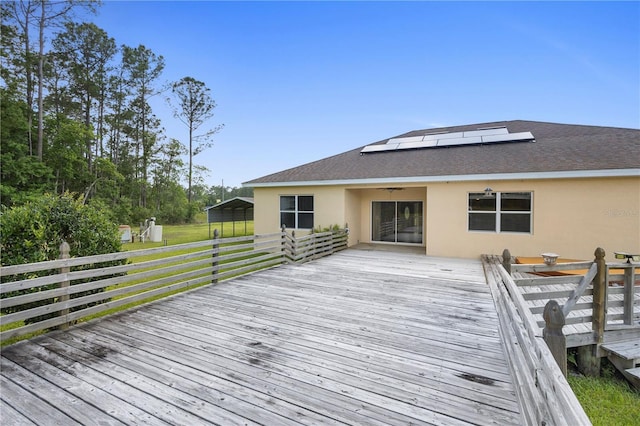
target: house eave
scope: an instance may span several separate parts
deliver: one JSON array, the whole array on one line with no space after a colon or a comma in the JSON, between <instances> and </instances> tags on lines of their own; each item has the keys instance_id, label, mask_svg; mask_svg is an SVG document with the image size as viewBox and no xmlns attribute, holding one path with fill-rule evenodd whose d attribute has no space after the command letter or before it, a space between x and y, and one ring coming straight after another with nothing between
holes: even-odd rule
<instances>
[{"instance_id":1,"label":"house eave","mask_svg":"<svg viewBox=\"0 0 640 426\"><path fill-rule=\"evenodd\" d=\"M282 187L323 186L360 186L390 184L404 184L450 182L481 181L526 180L565 179L594 178L621 177L640 177L640 168L632 169L615 169L541 172L484 174L460 175L419 176L384 178L346 179L272 182L245 182L242 186L257 188Z\"/></svg>"}]
</instances>

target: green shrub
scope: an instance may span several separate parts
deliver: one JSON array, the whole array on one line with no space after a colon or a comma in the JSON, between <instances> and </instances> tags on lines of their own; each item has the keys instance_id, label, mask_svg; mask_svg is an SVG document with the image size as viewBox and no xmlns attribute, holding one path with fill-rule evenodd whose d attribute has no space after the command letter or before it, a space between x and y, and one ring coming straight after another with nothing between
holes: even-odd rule
<instances>
[{"instance_id":1,"label":"green shrub","mask_svg":"<svg viewBox=\"0 0 640 426\"><path fill-rule=\"evenodd\" d=\"M335 224L327 227L323 227L319 225L312 230L313 233L334 232L336 232L341 230L342 229L339 225Z\"/></svg>"},{"instance_id":2,"label":"green shrub","mask_svg":"<svg viewBox=\"0 0 640 426\"><path fill-rule=\"evenodd\" d=\"M70 246L70 257L76 257L110 253L120 251L121 244L117 225L110 221L104 211L96 207L83 204L81 199L77 199L68 193L61 196L45 195L34 201L0 211L0 263L4 266L46 261L59 258L60 244L65 240ZM51 299L3 309L4 314L32 308L54 302ZM55 288L56 284L3 294L2 297L10 297L31 292L42 291ZM5 277L4 281L18 280L56 273L56 271L42 271L21 276ZM122 262L106 262L104 263L76 268L72 270L110 266ZM35 322L50 318L53 314L29 319L27 323ZM103 288L72 295L78 297L103 291ZM81 310L89 305L82 305L71 310ZM89 281L87 280L71 282L71 285Z\"/></svg>"}]
</instances>

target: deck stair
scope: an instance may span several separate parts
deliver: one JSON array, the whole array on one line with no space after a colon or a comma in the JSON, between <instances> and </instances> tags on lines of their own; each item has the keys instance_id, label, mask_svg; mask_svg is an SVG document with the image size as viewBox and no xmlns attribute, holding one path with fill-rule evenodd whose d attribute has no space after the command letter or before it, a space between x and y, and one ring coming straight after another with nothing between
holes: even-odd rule
<instances>
[{"instance_id":1,"label":"deck stair","mask_svg":"<svg viewBox=\"0 0 640 426\"><path fill-rule=\"evenodd\" d=\"M604 350L608 358L614 365L627 379L635 388L640 390L640 340L635 339L633 340L611 343L601 345L601 349Z\"/></svg>"}]
</instances>

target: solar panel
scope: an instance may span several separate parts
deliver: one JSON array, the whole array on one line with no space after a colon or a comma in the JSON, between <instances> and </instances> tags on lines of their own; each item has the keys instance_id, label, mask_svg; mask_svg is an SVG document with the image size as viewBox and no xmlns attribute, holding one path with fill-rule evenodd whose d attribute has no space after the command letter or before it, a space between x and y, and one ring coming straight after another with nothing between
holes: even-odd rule
<instances>
[{"instance_id":1,"label":"solar panel","mask_svg":"<svg viewBox=\"0 0 640 426\"><path fill-rule=\"evenodd\" d=\"M361 150L361 153L387 151L396 149L398 144L397 143L395 144L385 144L369 145L365 147Z\"/></svg>"},{"instance_id":2,"label":"solar panel","mask_svg":"<svg viewBox=\"0 0 640 426\"><path fill-rule=\"evenodd\" d=\"M501 142L511 142L529 140L533 140L534 138L531 132L520 132L518 133L514 133L498 135L492 135L482 136L482 143Z\"/></svg>"},{"instance_id":3,"label":"solar panel","mask_svg":"<svg viewBox=\"0 0 640 426\"><path fill-rule=\"evenodd\" d=\"M478 144L482 143L482 139L479 135L475 137L463 137L457 138L439 139L437 143L437 147L446 146L456 146L461 145Z\"/></svg>"},{"instance_id":4,"label":"solar panel","mask_svg":"<svg viewBox=\"0 0 640 426\"><path fill-rule=\"evenodd\" d=\"M414 149L427 148L434 147L436 146L438 141L436 140L429 140L425 141L409 142L399 144L397 149L401 150L402 149Z\"/></svg>"},{"instance_id":5,"label":"solar panel","mask_svg":"<svg viewBox=\"0 0 640 426\"><path fill-rule=\"evenodd\" d=\"M464 137L484 136L489 135L501 135L508 134L508 131L506 127L500 127L502 128L480 129L481 130L468 131L464 132Z\"/></svg>"},{"instance_id":6,"label":"solar panel","mask_svg":"<svg viewBox=\"0 0 640 426\"><path fill-rule=\"evenodd\" d=\"M454 133L449 133L431 134L425 135L423 140L436 140L452 138L461 138L464 136L463 132L452 132Z\"/></svg>"},{"instance_id":7,"label":"solar panel","mask_svg":"<svg viewBox=\"0 0 640 426\"><path fill-rule=\"evenodd\" d=\"M397 138L393 138L388 140L387 144L398 143L417 142L422 141L424 136L420 135L420 136L407 137Z\"/></svg>"},{"instance_id":8,"label":"solar panel","mask_svg":"<svg viewBox=\"0 0 640 426\"><path fill-rule=\"evenodd\" d=\"M383 144L375 144L364 147L360 153L380 152L400 150L461 146L470 145L516 142L533 141L535 140L531 132L527 132L509 133L507 127L498 127L494 128L487 128L462 132L438 133L433 133L422 136L415 136L392 138Z\"/></svg>"}]
</instances>

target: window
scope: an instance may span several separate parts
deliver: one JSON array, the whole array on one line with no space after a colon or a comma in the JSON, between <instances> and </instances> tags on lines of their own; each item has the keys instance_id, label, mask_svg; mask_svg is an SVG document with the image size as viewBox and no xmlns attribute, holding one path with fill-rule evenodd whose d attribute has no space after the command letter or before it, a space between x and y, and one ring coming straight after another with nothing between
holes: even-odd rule
<instances>
[{"instance_id":1,"label":"window","mask_svg":"<svg viewBox=\"0 0 640 426\"><path fill-rule=\"evenodd\" d=\"M468 198L468 230L473 231L506 232L531 233L532 201L532 192L522 192L502 193L498 192L487 195L484 193L469 193Z\"/></svg>"},{"instance_id":2,"label":"window","mask_svg":"<svg viewBox=\"0 0 640 426\"><path fill-rule=\"evenodd\" d=\"M297 229L313 229L314 223L314 196L296 195L280 196L280 223L288 228Z\"/></svg>"}]
</instances>

